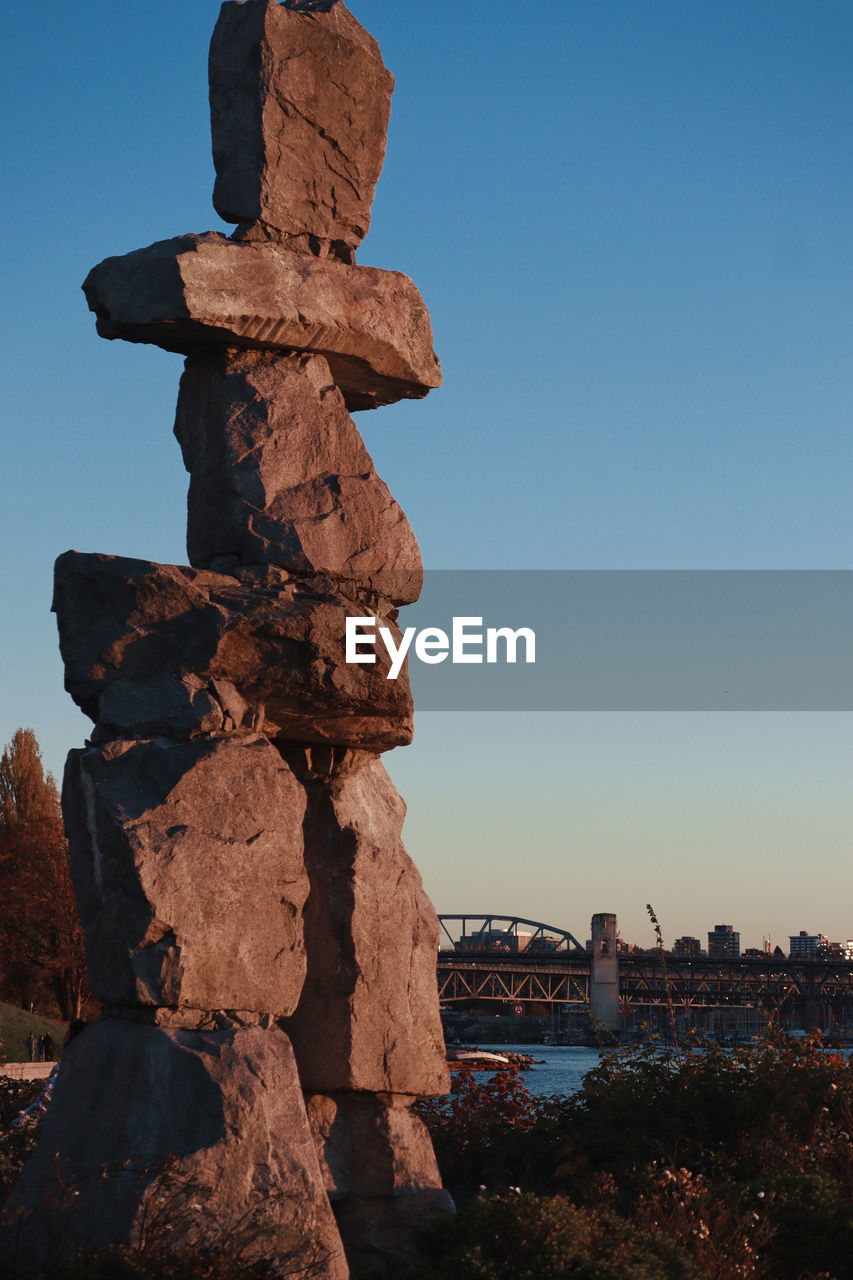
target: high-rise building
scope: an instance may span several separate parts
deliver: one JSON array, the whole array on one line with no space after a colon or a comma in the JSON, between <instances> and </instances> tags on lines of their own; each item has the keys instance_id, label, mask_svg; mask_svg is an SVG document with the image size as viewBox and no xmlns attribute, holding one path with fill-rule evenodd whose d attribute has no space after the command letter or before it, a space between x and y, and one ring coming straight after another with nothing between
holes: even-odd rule
<instances>
[{"instance_id":1,"label":"high-rise building","mask_svg":"<svg viewBox=\"0 0 853 1280\"><path fill-rule=\"evenodd\" d=\"M700 940L691 936L685 936L675 940L672 950L673 956L688 957L695 957L697 958L701 956L701 947Z\"/></svg>"},{"instance_id":2,"label":"high-rise building","mask_svg":"<svg viewBox=\"0 0 853 1280\"><path fill-rule=\"evenodd\" d=\"M740 933L734 930L732 925L718 924L708 934L708 954L709 958L728 957L740 957Z\"/></svg>"},{"instance_id":3,"label":"high-rise building","mask_svg":"<svg viewBox=\"0 0 853 1280\"><path fill-rule=\"evenodd\" d=\"M798 935L789 936L789 958L797 960L814 959L822 952L826 952L828 945L828 940L823 934L809 935L805 930L801 930Z\"/></svg>"}]
</instances>

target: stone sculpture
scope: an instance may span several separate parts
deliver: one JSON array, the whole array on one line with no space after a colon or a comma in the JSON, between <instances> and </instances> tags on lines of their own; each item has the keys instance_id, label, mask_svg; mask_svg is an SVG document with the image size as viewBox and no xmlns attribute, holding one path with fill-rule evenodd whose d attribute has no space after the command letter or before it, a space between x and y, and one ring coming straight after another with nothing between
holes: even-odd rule
<instances>
[{"instance_id":1,"label":"stone sculpture","mask_svg":"<svg viewBox=\"0 0 853 1280\"><path fill-rule=\"evenodd\" d=\"M354 264L382 164L393 80L374 41L339 0L225 0L211 43L210 82L216 209L236 232L182 236L99 264L83 285L102 336L156 344L187 356L174 429L190 476L186 568L70 551L57 561L54 599L68 691L96 725L88 745L69 756L62 799L94 993L104 1004L103 1018L70 1046L40 1144L8 1206L2 1237L3 1261L24 1273L83 1246L148 1239L175 1208L172 1242L213 1245L230 1234L284 1271L344 1280L350 1268L405 1260L410 1226L423 1215L451 1209L413 1100L448 1089L436 989L437 920L400 838L404 809L378 753L412 738L412 705L407 678L388 681L386 667L344 664L345 617L369 614L396 628L396 606L418 598L423 570L412 528L377 474L349 412L424 394L441 382L427 311L408 277Z\"/></svg>"}]
</instances>

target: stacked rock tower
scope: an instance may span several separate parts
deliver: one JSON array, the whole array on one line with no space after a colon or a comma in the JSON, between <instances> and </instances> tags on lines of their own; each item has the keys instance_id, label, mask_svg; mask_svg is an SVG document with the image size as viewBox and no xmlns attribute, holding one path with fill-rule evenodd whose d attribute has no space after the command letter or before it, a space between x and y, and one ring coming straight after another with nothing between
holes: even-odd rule
<instances>
[{"instance_id":1,"label":"stacked rock tower","mask_svg":"<svg viewBox=\"0 0 853 1280\"><path fill-rule=\"evenodd\" d=\"M418 598L423 570L412 529L375 469L349 413L423 395L441 382L427 311L408 277L354 264L381 168L393 81L374 41L339 0L226 0L213 35L209 74L217 210L236 232L182 236L99 264L83 285L100 333L186 354L175 427L189 477L188 567L69 551L56 562L55 603L68 691L96 724L89 744L68 757L62 800L93 988L104 1014L68 1048L42 1138L8 1207L2 1247L6 1260L26 1271L83 1246L145 1241L168 1228L175 1244L236 1240L247 1256L270 1257L282 1272L331 1277L405 1257L410 1227L423 1215L452 1207L441 1187L429 1139L410 1104L448 1088L436 988L437 919L401 842L404 807L381 763L380 752L411 740L413 705L405 676L388 681L386 665L345 665L345 617L370 616L395 629L397 607Z\"/></svg>"}]
</instances>

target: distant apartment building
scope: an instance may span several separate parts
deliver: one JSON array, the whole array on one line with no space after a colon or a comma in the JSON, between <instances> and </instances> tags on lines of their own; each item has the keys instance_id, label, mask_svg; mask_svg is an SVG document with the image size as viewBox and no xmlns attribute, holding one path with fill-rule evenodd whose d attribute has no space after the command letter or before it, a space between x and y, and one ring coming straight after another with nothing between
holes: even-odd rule
<instances>
[{"instance_id":1,"label":"distant apartment building","mask_svg":"<svg viewBox=\"0 0 853 1280\"><path fill-rule=\"evenodd\" d=\"M823 934L809 935L804 929L795 936L789 936L789 958L795 960L802 960L815 959L821 954L826 954L828 946L828 940Z\"/></svg>"},{"instance_id":2,"label":"distant apartment building","mask_svg":"<svg viewBox=\"0 0 853 1280\"><path fill-rule=\"evenodd\" d=\"M515 953L526 951L541 954L552 954L558 951L561 939L544 935L535 936L531 933L517 930L489 929L461 936L455 943L455 950L461 952L492 951L505 951Z\"/></svg>"},{"instance_id":3,"label":"distant apartment building","mask_svg":"<svg viewBox=\"0 0 853 1280\"><path fill-rule=\"evenodd\" d=\"M531 935L525 935L522 942L517 934L509 930L490 929L478 931L459 938L455 944L455 951L500 951L517 952L522 949Z\"/></svg>"},{"instance_id":4,"label":"distant apartment building","mask_svg":"<svg viewBox=\"0 0 853 1280\"><path fill-rule=\"evenodd\" d=\"M673 956L699 958L702 952L700 940L691 936L685 936L675 940L672 949Z\"/></svg>"},{"instance_id":5,"label":"distant apartment building","mask_svg":"<svg viewBox=\"0 0 853 1280\"><path fill-rule=\"evenodd\" d=\"M708 934L708 958L735 957L740 957L740 933L734 930L732 925L718 924Z\"/></svg>"}]
</instances>

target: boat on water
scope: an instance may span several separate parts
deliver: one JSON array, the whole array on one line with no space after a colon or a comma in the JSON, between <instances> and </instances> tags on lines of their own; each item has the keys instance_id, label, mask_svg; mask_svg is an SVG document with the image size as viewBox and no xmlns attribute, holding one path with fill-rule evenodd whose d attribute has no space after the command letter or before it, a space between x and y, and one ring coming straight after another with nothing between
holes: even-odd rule
<instances>
[{"instance_id":1,"label":"boat on water","mask_svg":"<svg viewBox=\"0 0 853 1280\"><path fill-rule=\"evenodd\" d=\"M506 1067L529 1071L536 1061L532 1056L513 1052L507 1054L473 1048L447 1048L447 1061L450 1069L466 1067L476 1070L494 1070Z\"/></svg>"},{"instance_id":2,"label":"boat on water","mask_svg":"<svg viewBox=\"0 0 853 1280\"><path fill-rule=\"evenodd\" d=\"M487 1051L469 1050L471 1051L451 1051L448 1055L448 1062L451 1067L455 1064L471 1066L481 1062L485 1065L492 1066L508 1066L512 1065L510 1058L504 1055Z\"/></svg>"}]
</instances>

